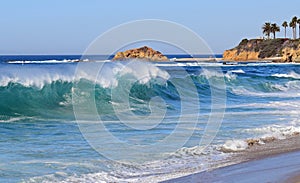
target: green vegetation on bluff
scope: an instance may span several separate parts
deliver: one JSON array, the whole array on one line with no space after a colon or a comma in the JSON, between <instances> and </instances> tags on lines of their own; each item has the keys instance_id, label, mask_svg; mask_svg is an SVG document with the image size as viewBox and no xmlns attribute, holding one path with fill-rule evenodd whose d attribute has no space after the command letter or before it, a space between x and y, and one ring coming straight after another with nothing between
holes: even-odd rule
<instances>
[{"instance_id":1,"label":"green vegetation on bluff","mask_svg":"<svg viewBox=\"0 0 300 183\"><path fill-rule=\"evenodd\" d=\"M258 57L260 59L262 59L272 57L282 57L284 52L284 49L292 49L296 50L299 47L300 43L300 39L293 40L287 39L278 38L276 39L266 39L268 40L260 39L253 39L251 40L243 39L237 47L231 50L235 49L239 51L236 53L245 52L243 51L252 52L259 52Z\"/></svg>"}]
</instances>

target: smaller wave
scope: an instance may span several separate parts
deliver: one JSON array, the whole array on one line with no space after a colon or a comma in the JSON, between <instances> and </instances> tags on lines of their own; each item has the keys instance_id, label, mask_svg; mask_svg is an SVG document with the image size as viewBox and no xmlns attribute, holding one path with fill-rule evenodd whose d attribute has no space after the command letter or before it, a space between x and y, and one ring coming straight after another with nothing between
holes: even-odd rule
<instances>
[{"instance_id":1,"label":"smaller wave","mask_svg":"<svg viewBox=\"0 0 300 183\"><path fill-rule=\"evenodd\" d=\"M279 66L277 65L283 66L288 65L286 66L293 65L299 65L299 63L276 63L267 61L265 62L259 62L249 63L243 64L245 63L241 64L237 64L240 66L255 66L253 67L260 66Z\"/></svg>"},{"instance_id":2,"label":"smaller wave","mask_svg":"<svg viewBox=\"0 0 300 183\"><path fill-rule=\"evenodd\" d=\"M31 117L13 117L0 115L0 123L8 123L12 122L23 121L29 119L34 119Z\"/></svg>"},{"instance_id":3,"label":"smaller wave","mask_svg":"<svg viewBox=\"0 0 300 183\"><path fill-rule=\"evenodd\" d=\"M231 92L236 95L250 96L259 97L275 97L284 98L295 97L299 97L300 95L300 93L290 92L269 92L255 91L251 91L243 87L239 87L237 88L231 88ZM281 89L283 89L282 87ZM278 86L277 87L278 89Z\"/></svg>"},{"instance_id":4,"label":"smaller wave","mask_svg":"<svg viewBox=\"0 0 300 183\"><path fill-rule=\"evenodd\" d=\"M285 110L291 111L294 110L296 111L299 107L300 109L300 103L297 101L270 101L272 102L264 103L257 103L241 104L230 106L232 108L251 108L255 107L264 108L277 108L281 110L281 111ZM284 111L285 112L287 111Z\"/></svg>"},{"instance_id":5,"label":"smaller wave","mask_svg":"<svg viewBox=\"0 0 300 183\"><path fill-rule=\"evenodd\" d=\"M300 79L300 74L296 73L292 71L293 72L291 72L287 74L274 74L272 75L273 77L286 78Z\"/></svg>"},{"instance_id":6,"label":"smaller wave","mask_svg":"<svg viewBox=\"0 0 300 183\"><path fill-rule=\"evenodd\" d=\"M259 128L249 129L244 130L244 132L250 133L263 134L261 137L262 138L268 138L272 137L276 139L286 139L286 138L294 135L300 133L300 127L292 126L287 126L275 125L271 125L273 126L268 126Z\"/></svg>"},{"instance_id":7,"label":"smaller wave","mask_svg":"<svg viewBox=\"0 0 300 183\"><path fill-rule=\"evenodd\" d=\"M236 152L243 151L249 148L254 145L260 145L271 142L277 140L282 140L291 137L299 136L300 134L300 127L298 126L289 126L274 125L270 126L267 126L259 128L249 129L243 130L244 134L245 133L263 134L260 137L256 138L241 140L229 140L224 143L221 147L220 150L223 152Z\"/></svg>"},{"instance_id":8,"label":"smaller wave","mask_svg":"<svg viewBox=\"0 0 300 183\"><path fill-rule=\"evenodd\" d=\"M299 91L300 89L300 81L290 81L282 85L278 84L272 84L271 87L278 90L286 92L287 91L293 90L294 92L294 90Z\"/></svg>"},{"instance_id":9,"label":"smaller wave","mask_svg":"<svg viewBox=\"0 0 300 183\"><path fill-rule=\"evenodd\" d=\"M241 69L236 69L238 70L233 70L227 72L229 73L235 73L244 74L245 72Z\"/></svg>"},{"instance_id":10,"label":"smaller wave","mask_svg":"<svg viewBox=\"0 0 300 183\"><path fill-rule=\"evenodd\" d=\"M207 156L199 152L203 150L203 147L195 146L197 147L185 148L179 149L180 153L180 157L175 155L170 158L168 158L161 160L156 160L144 163L139 165L121 164L113 164L109 166L117 168L109 172L99 171L99 172L77 175L66 175L63 173L55 173L55 174L37 177L34 177L24 182L146 182L159 182L168 180L188 175L192 173L198 173L207 170L209 168L206 164L220 162L228 156L228 154L222 153L216 150L216 157L212 157L211 154L207 154ZM224 166L224 163L222 163L218 166Z\"/></svg>"},{"instance_id":11,"label":"smaller wave","mask_svg":"<svg viewBox=\"0 0 300 183\"><path fill-rule=\"evenodd\" d=\"M39 182L48 183L59 182L63 183L74 182L84 182L82 183L89 182L136 182L140 179L138 177L136 178L125 179L119 176L116 176L112 175L108 172L100 171L102 172L84 174L82 175L69 175L63 172L56 172L53 174L46 175L33 177L27 180L23 180L22 182L26 183Z\"/></svg>"},{"instance_id":12,"label":"smaller wave","mask_svg":"<svg viewBox=\"0 0 300 183\"><path fill-rule=\"evenodd\" d=\"M233 72L228 72L224 74L223 72L218 72L213 70L203 69L203 70L199 75L199 76L203 76L209 79L214 78L225 78L229 80L229 81L231 80L235 80L237 77L238 76L232 73Z\"/></svg>"},{"instance_id":13,"label":"smaller wave","mask_svg":"<svg viewBox=\"0 0 300 183\"><path fill-rule=\"evenodd\" d=\"M248 145L246 141L244 140L229 140L227 141L226 141L224 145L221 148L223 152L235 152L242 151L248 148Z\"/></svg>"},{"instance_id":14,"label":"smaller wave","mask_svg":"<svg viewBox=\"0 0 300 183\"><path fill-rule=\"evenodd\" d=\"M193 156L198 156L206 154L206 152L204 152L205 148L200 146L195 146L193 147L189 147L191 148L185 147L183 147L176 151L174 154L176 157Z\"/></svg>"},{"instance_id":15,"label":"smaller wave","mask_svg":"<svg viewBox=\"0 0 300 183\"><path fill-rule=\"evenodd\" d=\"M63 63L67 63L72 62L70 63L77 62L81 61L82 60L76 59L65 59L63 60L41 60L37 61L23 60L19 61L21 60L15 61L16 60L9 61L6 63L15 64L52 64ZM83 60L82 61L90 61L87 59Z\"/></svg>"},{"instance_id":16,"label":"smaller wave","mask_svg":"<svg viewBox=\"0 0 300 183\"><path fill-rule=\"evenodd\" d=\"M180 63L176 62L168 62L170 63L164 62L166 63L155 63L155 66L164 67L193 67L210 66L217 66L219 67L223 65L220 63L203 62L184 62Z\"/></svg>"},{"instance_id":17,"label":"smaller wave","mask_svg":"<svg viewBox=\"0 0 300 183\"><path fill-rule=\"evenodd\" d=\"M61 182L65 183L70 182L126 182L140 182L144 183L151 182L159 182L187 175L198 169L195 168L191 170L183 170L179 171L178 169L183 168L184 160L176 162L172 161L165 162L157 161L151 162L150 164L136 165L118 165L116 170L110 171L111 172L102 171L91 173L70 175L63 172L57 172L53 174L41 176L33 177L27 180L22 182L42 182L46 183L57 182ZM193 163L199 165L199 160ZM170 167L173 168L170 171ZM112 165L113 167L116 165Z\"/></svg>"}]
</instances>

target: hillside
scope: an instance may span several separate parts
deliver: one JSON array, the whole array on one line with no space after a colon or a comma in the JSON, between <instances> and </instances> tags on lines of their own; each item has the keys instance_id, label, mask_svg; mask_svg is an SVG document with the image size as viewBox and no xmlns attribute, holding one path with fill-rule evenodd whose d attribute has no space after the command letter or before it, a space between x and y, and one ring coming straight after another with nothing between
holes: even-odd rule
<instances>
[{"instance_id":1,"label":"hillside","mask_svg":"<svg viewBox=\"0 0 300 183\"><path fill-rule=\"evenodd\" d=\"M252 40L243 39L238 46L230 50L226 50L223 55L223 60L234 61L238 61L261 60L268 59L277 56L276 61L285 62L300 62L300 39L295 40L285 39L250 39Z\"/></svg>"}]
</instances>

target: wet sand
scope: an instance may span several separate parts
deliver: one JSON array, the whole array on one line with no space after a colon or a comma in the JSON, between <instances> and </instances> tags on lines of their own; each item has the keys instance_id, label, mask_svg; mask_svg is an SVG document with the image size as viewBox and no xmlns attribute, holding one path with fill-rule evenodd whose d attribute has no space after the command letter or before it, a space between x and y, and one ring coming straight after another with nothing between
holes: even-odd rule
<instances>
[{"instance_id":1,"label":"wet sand","mask_svg":"<svg viewBox=\"0 0 300 183\"><path fill-rule=\"evenodd\" d=\"M214 182L240 182L244 183L261 182L300 182L300 137L296 136L283 140L276 140L263 145L256 145L242 152L237 153L233 153L233 155L225 161L215 167L211 167L209 171L202 172L166 181L164 182L203 182L207 183ZM229 164L234 163L236 164L220 168L223 164Z\"/></svg>"},{"instance_id":2,"label":"wet sand","mask_svg":"<svg viewBox=\"0 0 300 183\"><path fill-rule=\"evenodd\" d=\"M289 178L284 181L286 183L300 183L300 172L297 172Z\"/></svg>"}]
</instances>

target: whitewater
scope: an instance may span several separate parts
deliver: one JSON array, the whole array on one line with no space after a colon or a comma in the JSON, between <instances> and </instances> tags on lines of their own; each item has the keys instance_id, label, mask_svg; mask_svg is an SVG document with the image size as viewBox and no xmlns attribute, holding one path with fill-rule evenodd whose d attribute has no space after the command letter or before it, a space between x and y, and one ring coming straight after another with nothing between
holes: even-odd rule
<instances>
[{"instance_id":1,"label":"whitewater","mask_svg":"<svg viewBox=\"0 0 300 183\"><path fill-rule=\"evenodd\" d=\"M300 65L292 64L251 63L247 64L227 65L220 63L200 63L184 62L178 63L112 62L106 61L102 63L100 73L93 75L96 62L77 63L77 58L62 57L59 59L44 59L14 59L12 63L4 59L0 65L0 144L1 148L0 159L0 182L156 182L214 168L231 156L235 152L239 152L249 148L246 139L258 139L263 144L262 139L270 138L283 139L300 132L300 93ZM213 111L215 115L222 115L222 124L215 126L216 135L207 146L202 146L201 140L207 136L207 125ZM131 147L138 146L146 147L163 141L173 133L177 133L176 140L168 141L169 151L161 150L158 145L157 151L129 152ZM83 126L100 122L104 125L105 130L86 133ZM124 147L114 144L107 132L128 146L129 157L123 156ZM99 121L91 117L94 113L88 107L93 100ZM90 142L90 133L103 148L99 150L96 145ZM214 101L223 101L225 105L215 105ZM78 69L79 64L84 64L84 69ZM188 139L182 143L181 137ZM115 161L115 157L121 157L119 161ZM175 130L180 125L180 132ZM129 113L133 118L126 117ZM224 88L225 95L221 95Z\"/></svg>"}]
</instances>

